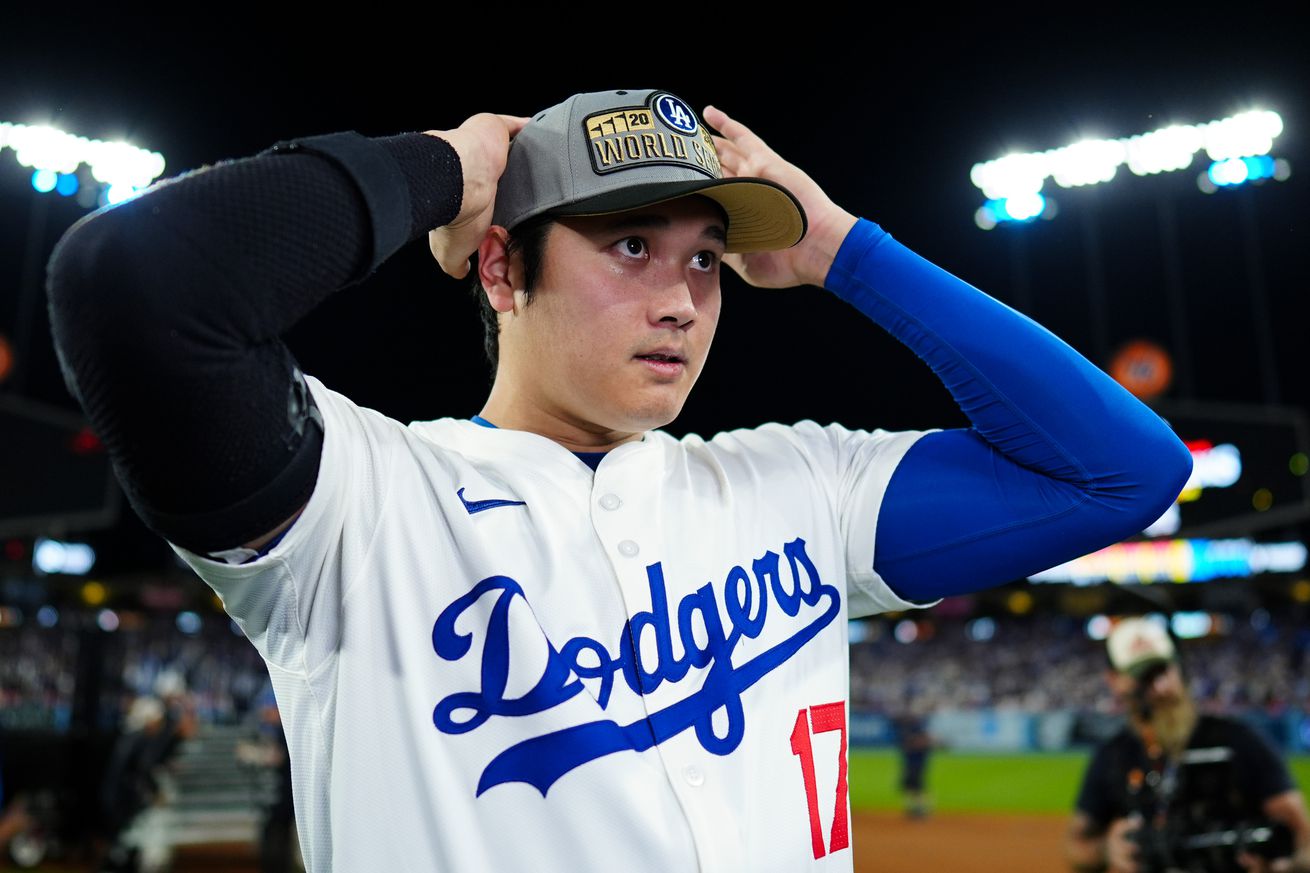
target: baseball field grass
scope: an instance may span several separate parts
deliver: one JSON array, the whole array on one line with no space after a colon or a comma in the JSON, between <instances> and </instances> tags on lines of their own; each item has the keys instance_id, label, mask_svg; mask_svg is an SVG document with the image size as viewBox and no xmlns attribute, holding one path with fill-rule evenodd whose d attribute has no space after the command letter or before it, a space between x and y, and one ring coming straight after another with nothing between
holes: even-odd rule
<instances>
[{"instance_id":1,"label":"baseball field grass","mask_svg":"<svg viewBox=\"0 0 1310 873\"><path fill-rule=\"evenodd\" d=\"M942 750L932 756L927 773L927 785L933 808L940 812L1067 813L1072 807L1087 760L1088 752L1008 754L974 754ZM878 811L899 810L903 804L898 790L900 761L895 750L854 750L849 755L849 783L851 806L854 811ZM1304 791L1310 789L1310 755L1289 758L1294 778Z\"/></svg>"}]
</instances>

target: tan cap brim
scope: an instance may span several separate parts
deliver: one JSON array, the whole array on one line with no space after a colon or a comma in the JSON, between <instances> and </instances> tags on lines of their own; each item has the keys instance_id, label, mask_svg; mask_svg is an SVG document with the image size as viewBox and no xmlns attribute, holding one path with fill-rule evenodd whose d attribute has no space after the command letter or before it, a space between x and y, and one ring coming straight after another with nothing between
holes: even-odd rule
<instances>
[{"instance_id":1,"label":"tan cap brim","mask_svg":"<svg viewBox=\"0 0 1310 873\"><path fill-rule=\"evenodd\" d=\"M803 239L807 226L804 210L794 196L783 187L767 180L756 178L735 178L731 179L710 179L687 182L668 182L632 186L549 211L553 214L582 216L610 214L644 207L690 195L702 195L717 202L727 212L728 222L726 251L738 253L773 251L791 247Z\"/></svg>"}]
</instances>

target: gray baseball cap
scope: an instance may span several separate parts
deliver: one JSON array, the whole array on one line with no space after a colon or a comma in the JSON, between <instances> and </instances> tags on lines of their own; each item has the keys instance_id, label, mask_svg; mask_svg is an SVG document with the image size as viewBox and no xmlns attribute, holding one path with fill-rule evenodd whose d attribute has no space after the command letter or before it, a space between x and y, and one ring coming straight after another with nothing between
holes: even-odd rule
<instances>
[{"instance_id":1,"label":"gray baseball cap","mask_svg":"<svg viewBox=\"0 0 1310 873\"><path fill-rule=\"evenodd\" d=\"M498 188L492 223L511 230L521 222L544 213L573 216L606 214L638 208L696 193L716 201L728 213L727 252L751 252L784 249L802 240L806 229L806 215L796 198L781 185L759 178L724 178L710 132L688 104L667 91L648 89L581 93L535 115L513 140Z\"/></svg>"}]
</instances>

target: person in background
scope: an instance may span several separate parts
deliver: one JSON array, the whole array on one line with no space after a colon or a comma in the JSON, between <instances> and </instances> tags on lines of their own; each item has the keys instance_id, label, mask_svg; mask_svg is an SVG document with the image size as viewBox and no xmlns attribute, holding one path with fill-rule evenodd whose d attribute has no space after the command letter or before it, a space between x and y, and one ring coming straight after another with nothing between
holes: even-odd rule
<instances>
[{"instance_id":1,"label":"person in background","mask_svg":"<svg viewBox=\"0 0 1310 873\"><path fill-rule=\"evenodd\" d=\"M3 757L0 757L0 851L5 850L12 838L26 829L32 824L32 820L27 811L27 804L21 796L7 797L4 790L4 766Z\"/></svg>"},{"instance_id":2,"label":"person in background","mask_svg":"<svg viewBox=\"0 0 1310 873\"><path fill-rule=\"evenodd\" d=\"M931 752L938 744L929 731L927 706L921 697L907 702L905 712L894 721L902 765L900 783L906 817L914 819L926 818L931 813L926 791L926 772Z\"/></svg>"},{"instance_id":3,"label":"person in background","mask_svg":"<svg viewBox=\"0 0 1310 873\"><path fill-rule=\"evenodd\" d=\"M196 736L200 727L194 700L188 690L186 680L180 671L171 668L161 672L155 681L153 689L154 695L162 704L164 709L163 723L155 738L152 753L156 767L168 766L184 742Z\"/></svg>"},{"instance_id":4,"label":"person in background","mask_svg":"<svg viewBox=\"0 0 1310 873\"><path fill-rule=\"evenodd\" d=\"M1198 713L1174 645L1165 628L1149 619L1133 617L1118 622L1106 640L1110 667L1105 678L1129 717L1124 728L1095 751L1085 774L1066 837L1065 857L1074 870L1143 873L1167 869L1240 870L1277 873L1310 871L1310 823L1302 793L1293 782L1287 766L1270 744L1250 727L1234 718ZM1256 825L1281 825L1291 845L1260 844L1204 850L1186 838L1223 829L1237 836L1253 837Z\"/></svg>"},{"instance_id":5,"label":"person in background","mask_svg":"<svg viewBox=\"0 0 1310 873\"><path fill-rule=\"evenodd\" d=\"M101 786L101 809L104 834L109 843L99 869L104 873L137 869L139 847L130 844L127 833L133 821L156 801L160 787L155 771L166 725L166 708L162 701L152 696L142 696L135 699L129 708L122 733L114 744Z\"/></svg>"}]
</instances>

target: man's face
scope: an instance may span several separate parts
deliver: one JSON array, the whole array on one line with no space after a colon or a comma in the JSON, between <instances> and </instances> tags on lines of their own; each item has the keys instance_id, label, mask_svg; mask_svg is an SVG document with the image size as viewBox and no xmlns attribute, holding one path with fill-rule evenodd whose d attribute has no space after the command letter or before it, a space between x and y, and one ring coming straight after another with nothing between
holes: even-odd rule
<instances>
[{"instance_id":1,"label":"man's face","mask_svg":"<svg viewBox=\"0 0 1310 873\"><path fill-rule=\"evenodd\" d=\"M1176 706L1184 700L1188 692L1177 662L1171 662L1162 669L1155 671L1140 681L1125 673L1111 672L1110 677L1111 685L1117 697L1126 704L1135 708L1144 702L1153 708L1165 709Z\"/></svg>"},{"instance_id":2,"label":"man's face","mask_svg":"<svg viewBox=\"0 0 1310 873\"><path fill-rule=\"evenodd\" d=\"M702 197L688 197L624 213L559 219L547 234L541 271L530 302L501 331L502 368L508 363L517 400L565 426L598 435L638 433L667 424L678 415L705 362L720 314L720 264L727 232L719 208Z\"/></svg>"}]
</instances>

